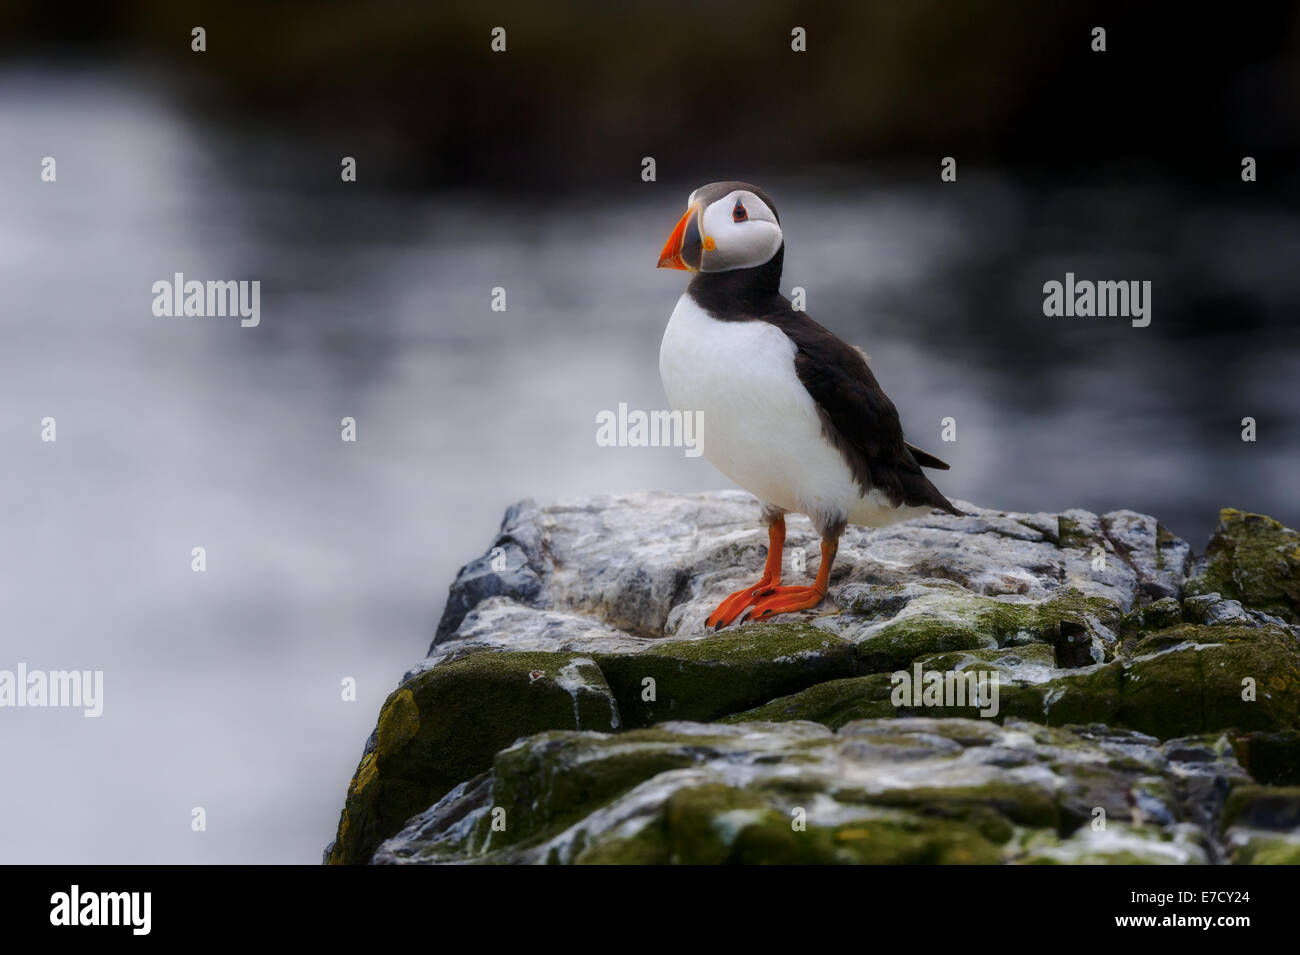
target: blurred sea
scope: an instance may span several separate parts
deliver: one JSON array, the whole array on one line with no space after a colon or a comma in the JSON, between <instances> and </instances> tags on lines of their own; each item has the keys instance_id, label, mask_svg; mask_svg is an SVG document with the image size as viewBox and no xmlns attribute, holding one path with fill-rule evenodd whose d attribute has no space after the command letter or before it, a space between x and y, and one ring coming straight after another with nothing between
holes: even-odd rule
<instances>
[{"instance_id":1,"label":"blurred sea","mask_svg":"<svg viewBox=\"0 0 1300 955\"><path fill-rule=\"evenodd\" d=\"M69 709L0 712L0 862L315 862L332 836L349 778L383 698L426 649L455 569L484 549L511 501L645 488L689 490L729 486L706 462L670 448L598 448L594 420L601 409L663 407L657 345L684 278L652 266L694 182L642 184L633 171L622 189L557 196L382 192L359 156L360 182L326 191L302 188L303 168L338 168L339 156L264 142L261 132L206 124L129 72L11 70L0 75L0 288L4 291L0 332L0 667L104 669L106 713L96 721ZM1222 505L1250 508L1299 524L1300 217L1251 191L1191 195L1163 181L1159 169L1104 170L1089 184L1024 182L967 169L945 186L931 168L777 170L759 180L776 199L788 241L785 287L804 286L811 316L867 351L913 442L953 463L937 482L950 497L1012 510L1133 508L1153 514L1201 550ZM1152 280L1154 320L1143 330L1118 319L1046 319L1041 285L1070 271L1082 278ZM189 278L261 280L261 327L242 329L237 319L153 317L151 285L180 271ZM40 157L57 158L57 183L40 182ZM1240 420L1256 417L1260 440L1243 444ZM207 573L190 571L192 547L207 548ZM357 443L339 440L342 417L357 419ZM57 443L39 440L43 417L57 418ZM957 442L940 442L940 420L957 419ZM357 702L340 702L342 678L358 680ZM508 310L489 309L492 287L507 289ZM207 832L190 831L191 809L206 809ZM715 178L749 177L752 170L719 168Z\"/></svg>"}]
</instances>

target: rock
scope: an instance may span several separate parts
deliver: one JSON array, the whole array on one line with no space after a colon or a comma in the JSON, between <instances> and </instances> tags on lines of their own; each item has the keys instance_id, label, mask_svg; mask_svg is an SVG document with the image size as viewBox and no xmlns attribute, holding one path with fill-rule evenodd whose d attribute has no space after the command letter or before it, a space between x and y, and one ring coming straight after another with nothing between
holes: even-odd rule
<instances>
[{"instance_id":1,"label":"rock","mask_svg":"<svg viewBox=\"0 0 1300 955\"><path fill-rule=\"evenodd\" d=\"M1130 510L1122 510L1109 513L1101 517L1099 522L1106 539L1113 544L1116 553L1135 570L1144 595L1152 601L1180 596L1191 557L1191 550L1188 544L1170 533L1153 518Z\"/></svg>"},{"instance_id":2,"label":"rock","mask_svg":"<svg viewBox=\"0 0 1300 955\"><path fill-rule=\"evenodd\" d=\"M1183 604L1183 612L1189 622L1204 624L1210 626L1225 624L1237 624L1252 625L1253 621L1238 601L1224 599L1217 593L1188 597Z\"/></svg>"},{"instance_id":3,"label":"rock","mask_svg":"<svg viewBox=\"0 0 1300 955\"><path fill-rule=\"evenodd\" d=\"M673 722L621 734L550 732L521 741L497 756L491 773L455 790L379 847L375 862L596 863L973 863L1067 861L1207 862L1210 837L1189 818L1178 771L1155 739L1097 728L1050 730L1029 724L996 725L960 719L899 718L853 722L833 733L814 723L749 723L726 726Z\"/></svg>"},{"instance_id":4,"label":"rock","mask_svg":"<svg viewBox=\"0 0 1300 955\"><path fill-rule=\"evenodd\" d=\"M1239 734L1233 740L1235 752L1239 761L1252 777L1262 783L1270 785L1300 786L1300 730L1281 730L1274 732L1256 732Z\"/></svg>"},{"instance_id":5,"label":"rock","mask_svg":"<svg viewBox=\"0 0 1300 955\"><path fill-rule=\"evenodd\" d=\"M1164 737L1197 731L1213 731L1233 727L1244 730L1300 726L1300 646L1291 633L1274 628L1200 628L1187 625L1151 633L1135 646L1129 659L1120 662L1120 701L1113 721Z\"/></svg>"},{"instance_id":6,"label":"rock","mask_svg":"<svg viewBox=\"0 0 1300 955\"><path fill-rule=\"evenodd\" d=\"M1182 614L1189 622L1200 623L1210 626L1230 625L1234 624L1254 627L1271 626L1286 628L1288 624L1280 618L1260 611L1245 609L1239 601L1226 599L1217 593L1186 597L1182 606Z\"/></svg>"},{"instance_id":7,"label":"rock","mask_svg":"<svg viewBox=\"0 0 1300 955\"><path fill-rule=\"evenodd\" d=\"M658 641L632 635L590 617L570 612L533 609L500 596L494 596L484 600L465 614L455 631L455 639L434 644L428 656L406 673L404 680L447 660L458 659L477 650L608 653L625 652L632 653L654 646Z\"/></svg>"},{"instance_id":8,"label":"rock","mask_svg":"<svg viewBox=\"0 0 1300 955\"><path fill-rule=\"evenodd\" d=\"M1080 723L1103 723L1136 729L1163 738L1231 728L1246 730L1300 726L1300 647L1289 632L1275 628L1211 628L1186 625L1154 633L1138 643L1131 654L1106 664L1061 672L1042 646L941 654L927 658L926 668L937 671L991 670L999 674L998 711L993 718L1019 717L1053 726ZM936 711L973 718L981 707L895 707L891 700L891 679L882 674L824 683L735 716L745 720L813 719L833 728L858 718ZM1253 699L1243 699L1243 680L1253 680L1256 690Z\"/></svg>"},{"instance_id":9,"label":"rock","mask_svg":"<svg viewBox=\"0 0 1300 955\"><path fill-rule=\"evenodd\" d=\"M697 641L664 640L638 653L605 652L594 654L625 715L629 726L645 726L668 719L714 720L789 692L855 672L855 651L852 643L804 624L756 624Z\"/></svg>"},{"instance_id":10,"label":"rock","mask_svg":"<svg viewBox=\"0 0 1300 955\"><path fill-rule=\"evenodd\" d=\"M495 754L520 736L558 727L617 729L621 726L617 702L592 659L572 654L526 652L497 653L481 652L416 674L388 697L349 790L330 861L338 863L365 861L378 843L398 829L404 821L463 781L487 769Z\"/></svg>"},{"instance_id":11,"label":"rock","mask_svg":"<svg viewBox=\"0 0 1300 955\"><path fill-rule=\"evenodd\" d=\"M1153 834L1119 824L1104 830L1094 830L1089 827L1081 827L1065 839L1049 836L1028 840L1026 854L1016 861L1022 864L1142 865L1157 864L1204 864L1209 861L1198 830L1193 827L1170 827L1169 831Z\"/></svg>"},{"instance_id":12,"label":"rock","mask_svg":"<svg viewBox=\"0 0 1300 955\"><path fill-rule=\"evenodd\" d=\"M459 627L467 613L487 598L503 596L527 603L539 599L543 586L534 567L541 559L539 530L535 524L520 519L520 515L536 511L532 500L525 500L510 507L504 516L501 531L491 547L483 556L463 567L451 587L445 609L435 634L435 643L445 638Z\"/></svg>"},{"instance_id":13,"label":"rock","mask_svg":"<svg viewBox=\"0 0 1300 955\"><path fill-rule=\"evenodd\" d=\"M509 508L497 537L484 556L463 567L452 587L434 645L471 637L459 630L470 611L494 596L534 609L579 614L634 637L703 636L705 619L722 596L758 578L768 542L752 498L741 492L684 495L645 492L562 502L544 509L527 500ZM1096 570L1090 552L1077 546L1060 547L1044 529L1050 516L991 511L963 503L971 517L935 515L877 530L852 526L845 531L835 566L832 597L850 602L874 588L897 586L910 599L933 588L917 587L917 581L948 582L971 594L1041 600L1071 589L1128 611L1144 594L1136 571L1113 556ZM788 523L786 576L812 576L791 571L791 556L800 549L815 572L818 539L805 519L793 516ZM1067 521L1090 521L1101 535L1102 519L1076 510ZM1171 537L1165 549L1173 552L1181 542ZM492 571L494 553L503 569Z\"/></svg>"},{"instance_id":14,"label":"rock","mask_svg":"<svg viewBox=\"0 0 1300 955\"><path fill-rule=\"evenodd\" d=\"M1136 606L1121 622L1121 630L1133 632L1140 632L1163 629L1181 624L1183 620L1183 605L1177 600L1171 597L1163 597L1149 604Z\"/></svg>"},{"instance_id":15,"label":"rock","mask_svg":"<svg viewBox=\"0 0 1300 955\"><path fill-rule=\"evenodd\" d=\"M1239 864L1300 864L1300 787L1273 787L1248 785L1235 788L1228 800L1223 813L1223 828L1231 860Z\"/></svg>"},{"instance_id":16,"label":"rock","mask_svg":"<svg viewBox=\"0 0 1300 955\"><path fill-rule=\"evenodd\" d=\"M1205 555L1196 561L1186 587L1188 595L1219 594L1226 599L1238 601L1252 609L1273 615L1291 624L1300 623L1300 534L1268 517L1228 508L1220 512L1220 521L1210 540Z\"/></svg>"},{"instance_id":17,"label":"rock","mask_svg":"<svg viewBox=\"0 0 1300 955\"><path fill-rule=\"evenodd\" d=\"M1078 673L1066 673L1045 683L1016 688L1003 705L1004 714L1039 719L1051 726L1094 721L1131 728L1163 738L1230 728L1248 730L1300 725L1300 649L1291 633L1273 628L1211 628L1186 625L1156 632L1145 637L1119 660ZM1254 695L1246 699L1244 681L1253 681Z\"/></svg>"},{"instance_id":18,"label":"rock","mask_svg":"<svg viewBox=\"0 0 1300 955\"><path fill-rule=\"evenodd\" d=\"M815 625L851 640L857 647L861 668L867 672L885 672L899 669L923 655L954 650L973 650L1046 641L1056 649L1059 666L1079 666L1104 660L1116 639L1109 626L1119 622L1118 606L1103 596L1086 596L1074 588L1059 588L1051 597L1036 601L1019 601L986 597L947 582L931 579L907 588L892 588L900 596L914 594L886 619L871 616L879 609L878 597L882 589L860 584L846 584L836 599L849 613L817 619ZM866 619L858 615L862 607L868 608ZM869 601L861 597L864 591L872 595ZM887 596L891 588L882 588Z\"/></svg>"},{"instance_id":19,"label":"rock","mask_svg":"<svg viewBox=\"0 0 1300 955\"><path fill-rule=\"evenodd\" d=\"M1131 511L1019 514L961 505L970 515L934 514L885 529L848 528L832 578L828 599L814 611L708 633L703 622L721 597L757 579L767 551L754 500L739 492L675 495L655 492L512 506L485 556L463 567L453 586L429 654L386 701L349 789L330 862L561 861L1043 862L1245 860L1290 851L1265 829L1221 824L1225 796L1254 782L1292 785L1300 732L1300 627L1295 626L1281 547L1295 536L1267 519L1227 511L1208 555L1193 564L1189 548L1151 518ZM785 580L809 579L816 570L817 538L804 518L788 519ZM790 829L793 809L808 812L805 829ZM1096 809L1109 820L1106 829L1092 829Z\"/></svg>"}]
</instances>

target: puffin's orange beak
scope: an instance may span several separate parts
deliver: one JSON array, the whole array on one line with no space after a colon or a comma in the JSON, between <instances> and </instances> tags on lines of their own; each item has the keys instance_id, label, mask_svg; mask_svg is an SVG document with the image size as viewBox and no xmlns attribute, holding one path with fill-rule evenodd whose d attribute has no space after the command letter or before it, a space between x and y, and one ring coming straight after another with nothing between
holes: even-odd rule
<instances>
[{"instance_id":1,"label":"puffin's orange beak","mask_svg":"<svg viewBox=\"0 0 1300 955\"><path fill-rule=\"evenodd\" d=\"M699 217L702 211L698 203L691 205L676 225L662 251L657 267L691 271L698 271L700 267L703 251L714 246L711 238L702 238L699 226Z\"/></svg>"}]
</instances>

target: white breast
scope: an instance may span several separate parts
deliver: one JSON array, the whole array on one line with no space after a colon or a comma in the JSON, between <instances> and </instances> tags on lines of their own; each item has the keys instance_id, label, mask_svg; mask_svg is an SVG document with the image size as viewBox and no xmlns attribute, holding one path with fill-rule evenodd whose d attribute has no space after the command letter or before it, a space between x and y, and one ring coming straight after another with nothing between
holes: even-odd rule
<instances>
[{"instance_id":1,"label":"white breast","mask_svg":"<svg viewBox=\"0 0 1300 955\"><path fill-rule=\"evenodd\" d=\"M667 396L674 410L701 414L703 455L723 473L764 502L814 519L838 517L856 523L879 526L925 512L924 508L895 509L876 491L863 497L844 458L824 438L816 405L798 378L794 368L795 345L780 329L764 321L729 322L716 320L683 293L671 317L661 345L660 372Z\"/></svg>"}]
</instances>

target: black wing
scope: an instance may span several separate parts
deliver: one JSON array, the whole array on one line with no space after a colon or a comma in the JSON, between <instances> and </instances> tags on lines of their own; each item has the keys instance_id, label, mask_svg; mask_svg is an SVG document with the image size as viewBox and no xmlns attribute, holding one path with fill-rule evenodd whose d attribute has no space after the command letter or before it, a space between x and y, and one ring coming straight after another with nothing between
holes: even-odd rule
<instances>
[{"instance_id":1,"label":"black wing","mask_svg":"<svg viewBox=\"0 0 1300 955\"><path fill-rule=\"evenodd\" d=\"M790 309L764 318L781 328L796 344L795 371L815 402L823 419L823 432L844 457L863 492L878 488L894 506L932 506L956 515L962 515L922 472L922 466L945 469L949 466L937 458L906 443L896 408L880 387L861 353L801 312Z\"/></svg>"}]
</instances>

